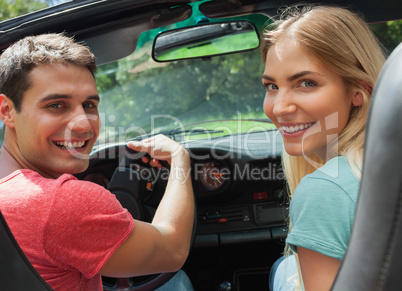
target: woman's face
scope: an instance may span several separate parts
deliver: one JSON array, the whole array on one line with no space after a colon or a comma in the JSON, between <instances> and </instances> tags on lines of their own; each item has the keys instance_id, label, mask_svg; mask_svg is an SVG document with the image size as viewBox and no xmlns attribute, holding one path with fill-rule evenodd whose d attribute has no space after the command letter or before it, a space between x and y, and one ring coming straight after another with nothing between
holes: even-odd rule
<instances>
[{"instance_id":1,"label":"woman's face","mask_svg":"<svg viewBox=\"0 0 402 291\"><path fill-rule=\"evenodd\" d=\"M285 149L289 155L302 156L314 153L325 161L332 156L328 151L328 144L336 139L347 124L352 104L358 106L359 100L356 96L356 91L349 90L341 77L324 66L321 61L301 48L293 40L283 39L268 49L264 73L262 79L266 92L264 103L264 112L276 126L282 135Z\"/></svg>"}]
</instances>

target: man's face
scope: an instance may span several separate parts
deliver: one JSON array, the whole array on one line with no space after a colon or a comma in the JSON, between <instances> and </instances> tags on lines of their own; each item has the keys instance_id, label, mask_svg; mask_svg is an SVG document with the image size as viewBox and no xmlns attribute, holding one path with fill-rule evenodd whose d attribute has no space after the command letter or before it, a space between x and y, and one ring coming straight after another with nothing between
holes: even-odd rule
<instances>
[{"instance_id":1,"label":"man's face","mask_svg":"<svg viewBox=\"0 0 402 291\"><path fill-rule=\"evenodd\" d=\"M42 64L33 69L30 74L31 86L24 94L20 113L15 113L15 143L20 155L24 168L29 168L37 171L45 176L57 177L64 173L72 174L81 172L87 169L89 161L88 156L99 134L100 124L98 109L99 98L94 78L87 68L72 64L65 65L59 64Z\"/></svg>"}]
</instances>

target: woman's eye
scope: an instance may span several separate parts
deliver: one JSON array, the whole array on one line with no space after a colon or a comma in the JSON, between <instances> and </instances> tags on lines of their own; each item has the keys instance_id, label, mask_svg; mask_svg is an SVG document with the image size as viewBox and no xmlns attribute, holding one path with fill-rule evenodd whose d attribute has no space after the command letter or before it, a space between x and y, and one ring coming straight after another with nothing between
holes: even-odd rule
<instances>
[{"instance_id":1,"label":"woman's eye","mask_svg":"<svg viewBox=\"0 0 402 291\"><path fill-rule=\"evenodd\" d=\"M309 80L305 80L305 81L300 82L300 86L305 87L312 87L316 85L317 84L313 81Z\"/></svg>"}]
</instances>

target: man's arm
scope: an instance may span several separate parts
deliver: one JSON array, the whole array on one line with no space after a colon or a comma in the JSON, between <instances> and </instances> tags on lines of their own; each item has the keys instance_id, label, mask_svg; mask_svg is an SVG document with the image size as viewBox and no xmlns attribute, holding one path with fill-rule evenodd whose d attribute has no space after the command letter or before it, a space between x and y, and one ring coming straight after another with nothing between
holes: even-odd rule
<instances>
[{"instance_id":1,"label":"man's arm","mask_svg":"<svg viewBox=\"0 0 402 291\"><path fill-rule=\"evenodd\" d=\"M160 167L159 160L167 160L170 164L170 174L165 193L158 207L154 217L152 223L135 221L134 230L128 238L113 254L100 271L101 275L116 277L127 277L147 274L176 271L182 267L188 255L189 251L194 217L194 200L190 170L190 160L188 152L180 145L167 137L160 135L141 142L131 142L127 145L134 150L147 152L155 159L149 162L153 166Z\"/></svg>"}]
</instances>

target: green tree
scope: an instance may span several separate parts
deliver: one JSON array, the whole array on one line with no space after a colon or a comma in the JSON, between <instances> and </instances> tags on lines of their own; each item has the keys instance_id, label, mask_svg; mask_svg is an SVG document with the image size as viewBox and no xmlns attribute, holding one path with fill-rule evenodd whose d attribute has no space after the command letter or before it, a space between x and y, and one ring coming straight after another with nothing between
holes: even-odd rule
<instances>
[{"instance_id":1,"label":"green tree","mask_svg":"<svg viewBox=\"0 0 402 291\"><path fill-rule=\"evenodd\" d=\"M2 21L26 14L30 12L38 10L49 6L48 2L44 1L34 0L0 0L0 8L1 6L0 15L0 21Z\"/></svg>"},{"instance_id":2,"label":"green tree","mask_svg":"<svg viewBox=\"0 0 402 291\"><path fill-rule=\"evenodd\" d=\"M371 28L377 36L380 41L383 45L387 52L387 53L391 53L396 46L400 43L402 42L402 20L398 20L394 21L391 21L382 23L374 24L371 25Z\"/></svg>"}]
</instances>

